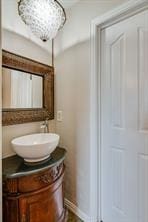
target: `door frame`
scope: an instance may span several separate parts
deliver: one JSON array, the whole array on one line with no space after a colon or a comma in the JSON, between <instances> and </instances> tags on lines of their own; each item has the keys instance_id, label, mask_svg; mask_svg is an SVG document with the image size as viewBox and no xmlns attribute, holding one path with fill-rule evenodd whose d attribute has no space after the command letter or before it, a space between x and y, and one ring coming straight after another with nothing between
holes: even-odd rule
<instances>
[{"instance_id":1,"label":"door frame","mask_svg":"<svg viewBox=\"0 0 148 222\"><path fill-rule=\"evenodd\" d=\"M116 23L147 9L148 9L148 0L131 0L127 2L106 13L105 14L94 19L91 23L91 84L90 88L91 92L90 103L90 213L92 222L100 222L102 218L101 217L101 160L101 103L101 58L101 32L102 28L105 28Z\"/></svg>"}]
</instances>

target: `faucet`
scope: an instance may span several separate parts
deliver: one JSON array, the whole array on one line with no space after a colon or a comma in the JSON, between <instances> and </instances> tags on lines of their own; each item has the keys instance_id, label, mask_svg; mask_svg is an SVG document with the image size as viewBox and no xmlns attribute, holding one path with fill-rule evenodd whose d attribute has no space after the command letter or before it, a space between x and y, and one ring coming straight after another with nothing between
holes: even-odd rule
<instances>
[{"instance_id":1,"label":"faucet","mask_svg":"<svg viewBox=\"0 0 148 222\"><path fill-rule=\"evenodd\" d=\"M43 129L44 129L44 133L48 133L49 131L48 123L48 119L44 119L46 120L42 123L40 128Z\"/></svg>"}]
</instances>

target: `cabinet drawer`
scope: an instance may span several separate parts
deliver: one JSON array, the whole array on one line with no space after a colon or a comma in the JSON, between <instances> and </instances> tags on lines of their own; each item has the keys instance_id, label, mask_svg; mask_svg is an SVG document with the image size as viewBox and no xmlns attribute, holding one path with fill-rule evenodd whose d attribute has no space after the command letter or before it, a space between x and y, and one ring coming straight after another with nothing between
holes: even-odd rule
<instances>
[{"instance_id":1,"label":"cabinet drawer","mask_svg":"<svg viewBox=\"0 0 148 222\"><path fill-rule=\"evenodd\" d=\"M62 173L64 169L64 166L62 162L60 165L56 166L35 174L27 176L22 177L18 179L18 192L23 193L34 191L47 186L53 183L59 178Z\"/></svg>"}]
</instances>

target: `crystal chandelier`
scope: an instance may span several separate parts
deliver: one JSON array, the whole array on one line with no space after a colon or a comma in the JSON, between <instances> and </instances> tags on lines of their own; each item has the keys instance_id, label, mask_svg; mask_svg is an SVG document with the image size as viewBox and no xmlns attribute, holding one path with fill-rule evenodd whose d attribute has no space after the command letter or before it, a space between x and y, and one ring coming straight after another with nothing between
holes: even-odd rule
<instances>
[{"instance_id":1,"label":"crystal chandelier","mask_svg":"<svg viewBox=\"0 0 148 222\"><path fill-rule=\"evenodd\" d=\"M54 39L58 31L58 30L62 28L66 21L66 14L64 9L60 3L56 0L20 0L18 4L18 11L20 16L25 23L25 24L29 26L33 33L39 38L44 41Z\"/></svg>"}]
</instances>

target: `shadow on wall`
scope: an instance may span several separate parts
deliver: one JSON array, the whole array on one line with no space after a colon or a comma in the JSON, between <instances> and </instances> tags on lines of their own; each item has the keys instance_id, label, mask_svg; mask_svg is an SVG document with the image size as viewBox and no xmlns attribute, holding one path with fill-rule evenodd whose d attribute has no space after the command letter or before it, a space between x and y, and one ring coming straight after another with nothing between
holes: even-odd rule
<instances>
[{"instance_id":1,"label":"shadow on wall","mask_svg":"<svg viewBox=\"0 0 148 222\"><path fill-rule=\"evenodd\" d=\"M90 40L74 45L70 48L64 51L56 57L55 61L56 73L55 79L56 85L55 90L56 100L55 102L56 106L56 110L63 110L63 122L56 122L56 127L57 133L61 134L61 145L67 149L66 167L67 167L66 173L65 186L66 194L66 198L80 209L87 215L89 215L90 205L89 207L90 199L89 201L90 185L90 135L90 70Z\"/></svg>"},{"instance_id":2,"label":"shadow on wall","mask_svg":"<svg viewBox=\"0 0 148 222\"><path fill-rule=\"evenodd\" d=\"M51 65L52 63L52 57L50 53L34 42L27 38L26 38L23 36L5 29L2 29L2 49L12 52L25 57L38 61L45 64Z\"/></svg>"}]
</instances>

